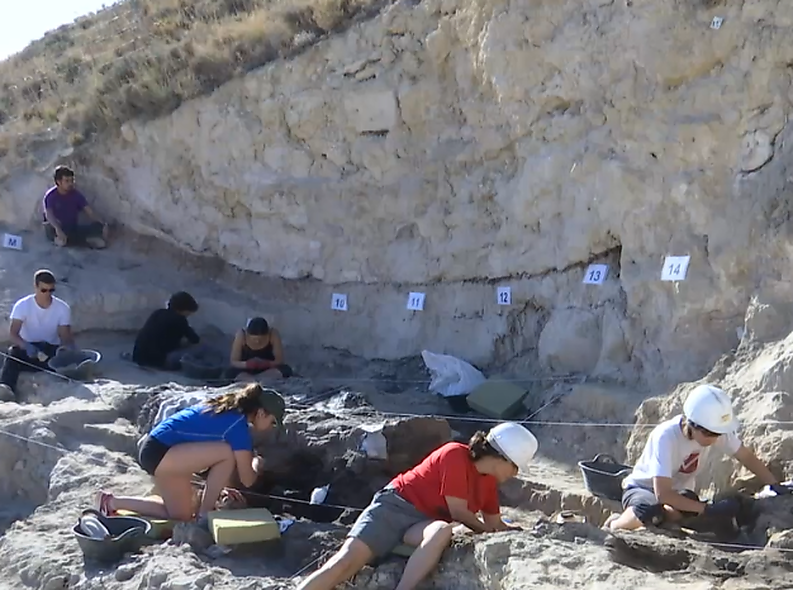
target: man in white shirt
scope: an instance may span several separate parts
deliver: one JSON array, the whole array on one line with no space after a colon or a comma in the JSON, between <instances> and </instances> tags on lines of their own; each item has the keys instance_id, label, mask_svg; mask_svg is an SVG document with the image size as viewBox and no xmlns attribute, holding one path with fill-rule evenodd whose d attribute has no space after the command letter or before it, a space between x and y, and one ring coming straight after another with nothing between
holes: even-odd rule
<instances>
[{"instance_id":1,"label":"man in white shirt","mask_svg":"<svg viewBox=\"0 0 793 590\"><path fill-rule=\"evenodd\" d=\"M74 347L74 340L71 328L71 310L67 303L53 295L56 282L54 275L49 270L38 270L34 275L34 284L35 292L17 301L11 311L10 340L12 344L4 361L0 379L0 401L18 401L16 389L19 374L24 371L46 370L48 361L61 346Z\"/></svg>"},{"instance_id":2,"label":"man in white shirt","mask_svg":"<svg viewBox=\"0 0 793 590\"><path fill-rule=\"evenodd\" d=\"M630 474L623 481L623 513L608 518L605 527L612 530L621 529L631 530L648 525L659 525L666 520L675 521L682 517L704 514L721 521L737 517L741 507L736 498L729 498L715 502L703 502L692 489L697 471L712 448L734 458L779 494L789 494L792 490L779 484L778 480L750 449L744 446L736 433L739 424L734 415L731 401L724 391L710 384L703 384L691 391L684 404L683 413L656 426L650 434L642 454Z\"/></svg>"}]
</instances>

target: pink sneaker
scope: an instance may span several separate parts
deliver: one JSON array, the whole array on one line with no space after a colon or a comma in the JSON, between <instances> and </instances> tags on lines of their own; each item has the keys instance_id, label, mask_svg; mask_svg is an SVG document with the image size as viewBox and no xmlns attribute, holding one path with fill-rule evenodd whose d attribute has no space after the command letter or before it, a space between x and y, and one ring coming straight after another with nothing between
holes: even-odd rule
<instances>
[{"instance_id":1,"label":"pink sneaker","mask_svg":"<svg viewBox=\"0 0 793 590\"><path fill-rule=\"evenodd\" d=\"M99 491L96 496L94 504L95 509L105 516L116 516L117 512L111 508L111 506L113 495L103 491Z\"/></svg>"}]
</instances>

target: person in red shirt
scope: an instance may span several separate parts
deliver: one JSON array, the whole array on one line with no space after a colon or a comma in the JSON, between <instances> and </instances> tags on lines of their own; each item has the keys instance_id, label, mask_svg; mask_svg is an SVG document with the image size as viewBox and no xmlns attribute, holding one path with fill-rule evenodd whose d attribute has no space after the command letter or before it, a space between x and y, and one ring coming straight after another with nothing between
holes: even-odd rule
<instances>
[{"instance_id":1,"label":"person in red shirt","mask_svg":"<svg viewBox=\"0 0 793 590\"><path fill-rule=\"evenodd\" d=\"M429 455L417 466L393 478L386 487L376 493L372 501L355 522L340 550L318 570L303 581L297 590L330 590L353 576L373 558L385 556L401 543L416 547L407 564L396 590L412 590L434 569L451 540L454 523L460 523L477 533L494 532L518 528L507 524L501 519L497 486L526 470L538 448L537 440L529 430L519 424L507 422L498 425L487 433L477 432L467 444L452 442L444 444Z\"/></svg>"}]
</instances>

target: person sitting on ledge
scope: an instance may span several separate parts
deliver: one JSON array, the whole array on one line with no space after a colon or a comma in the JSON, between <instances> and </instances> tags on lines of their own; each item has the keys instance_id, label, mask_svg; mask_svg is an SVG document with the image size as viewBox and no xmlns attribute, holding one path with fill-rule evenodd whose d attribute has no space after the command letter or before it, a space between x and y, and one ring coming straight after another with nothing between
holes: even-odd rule
<instances>
[{"instance_id":1,"label":"person sitting on ledge","mask_svg":"<svg viewBox=\"0 0 793 590\"><path fill-rule=\"evenodd\" d=\"M263 432L283 424L285 403L281 395L274 390L262 388L258 383L252 383L237 391L223 394L177 412L156 425L139 446L138 463L153 478L160 496L148 498L117 496L105 491L99 491L96 500L98 510L104 515L114 515L121 509L145 517L195 522L206 527L208 513L215 509L222 493L231 491L227 487L235 470L242 485L248 488L255 483L262 468L262 459L253 453L253 441L251 431ZM203 495L196 513L192 483L196 475L208 470Z\"/></svg>"},{"instance_id":2,"label":"person sitting on ledge","mask_svg":"<svg viewBox=\"0 0 793 590\"><path fill-rule=\"evenodd\" d=\"M293 373L292 368L284 363L282 343L277 329L269 327L267 321L261 317L254 317L249 320L245 329L241 330L236 334L231 349L230 360L231 368L225 372L225 378L240 381L246 381L259 377L289 378Z\"/></svg>"},{"instance_id":3,"label":"person sitting on ledge","mask_svg":"<svg viewBox=\"0 0 793 590\"><path fill-rule=\"evenodd\" d=\"M195 346L200 342L200 338L189 324L188 317L196 313L199 307L195 299L188 292L180 291L172 295L167 303L167 307L156 310L151 314L137 335L132 355L132 361L141 366L146 366L173 371L179 371L181 364L181 358L190 350L190 346L184 346L185 340Z\"/></svg>"},{"instance_id":4,"label":"person sitting on ledge","mask_svg":"<svg viewBox=\"0 0 793 590\"><path fill-rule=\"evenodd\" d=\"M416 547L395 590L412 590L432 571L451 542L454 522L460 523L475 533L496 532L520 528L503 522L500 514L498 484L506 482L528 467L538 448L537 440L529 430L517 423L498 424L486 434L480 431L474 434L467 445L455 442L446 443L431 453L417 466L397 476L373 497L372 501L355 522L340 550L318 570L303 581L297 590L330 590L353 576L374 557L384 557L401 543Z\"/></svg>"},{"instance_id":5,"label":"person sitting on ledge","mask_svg":"<svg viewBox=\"0 0 793 590\"><path fill-rule=\"evenodd\" d=\"M741 510L740 502L735 498L727 498L714 502L703 502L692 489L697 472L710 447L731 456L779 494L790 494L788 487L777 485L779 481L751 450L744 446L736 433L739 423L735 418L731 400L723 390L710 384L695 387L686 398L682 413L656 426L650 434L642 454L630 474L623 480L622 513L610 515L603 528L607 530L633 530L646 526L678 521L685 516L691 517L702 514L726 521L738 516Z\"/></svg>"},{"instance_id":6,"label":"person sitting on ledge","mask_svg":"<svg viewBox=\"0 0 793 590\"><path fill-rule=\"evenodd\" d=\"M75 176L73 171L65 166L59 166L55 169L54 176L55 186L49 189L45 195L43 201L45 232L48 239L60 247L86 245L92 248L100 249L106 247L108 238L108 225L100 220L80 191L75 188ZM78 219L82 211L93 223L81 224Z\"/></svg>"},{"instance_id":7,"label":"person sitting on ledge","mask_svg":"<svg viewBox=\"0 0 793 590\"><path fill-rule=\"evenodd\" d=\"M53 295L56 288L56 280L51 271L41 269L34 274L34 293L22 298L15 303L10 314L11 320L9 338L12 344L4 361L0 377L0 401L18 401L16 389L20 372L48 370L48 362L61 346L75 347L71 326L71 307L63 300Z\"/></svg>"}]
</instances>

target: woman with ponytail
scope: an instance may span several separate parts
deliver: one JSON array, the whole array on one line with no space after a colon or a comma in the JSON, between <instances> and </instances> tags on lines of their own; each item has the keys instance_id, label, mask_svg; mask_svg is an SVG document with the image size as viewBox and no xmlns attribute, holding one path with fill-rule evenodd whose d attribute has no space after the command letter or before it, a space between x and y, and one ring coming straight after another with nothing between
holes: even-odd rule
<instances>
[{"instance_id":1,"label":"woman with ponytail","mask_svg":"<svg viewBox=\"0 0 793 590\"><path fill-rule=\"evenodd\" d=\"M361 514L349 532L346 541L336 554L318 570L303 581L297 590L331 590L349 579L374 558L383 558L401 543L416 547L408 561L396 590L412 590L434 569L451 540L454 523L462 524L475 533L497 532L517 527L506 524L501 518L497 486L526 470L538 448L537 440L529 430L519 424L510 422L497 425L487 433L478 431L467 444L449 442L436 449L414 468L398 475L385 487L376 493L371 503Z\"/></svg>"},{"instance_id":2,"label":"woman with ponytail","mask_svg":"<svg viewBox=\"0 0 793 590\"><path fill-rule=\"evenodd\" d=\"M119 509L154 518L205 522L207 513L215 508L235 469L243 486L248 487L254 484L258 476L260 458L254 457L251 430L260 432L282 425L285 409L284 400L276 391L262 388L258 383L252 383L237 391L226 393L175 413L155 426L139 448L138 462L153 478L160 497L148 498L123 497L104 492L99 492L98 509L104 514L112 514ZM196 511L192 482L196 474L208 471L203 496Z\"/></svg>"}]
</instances>

